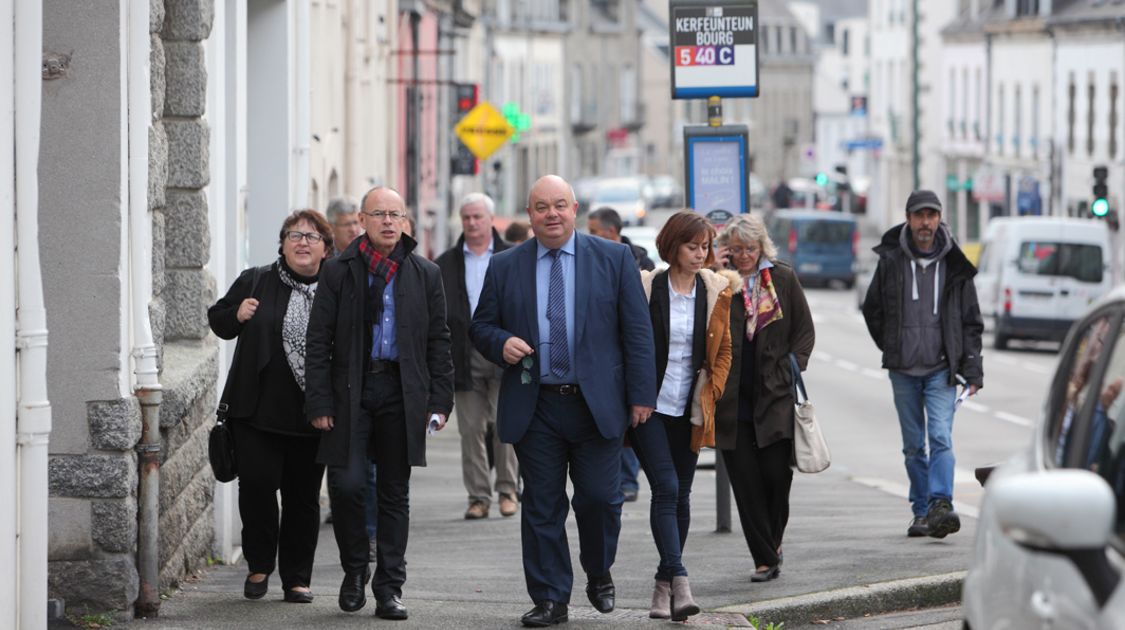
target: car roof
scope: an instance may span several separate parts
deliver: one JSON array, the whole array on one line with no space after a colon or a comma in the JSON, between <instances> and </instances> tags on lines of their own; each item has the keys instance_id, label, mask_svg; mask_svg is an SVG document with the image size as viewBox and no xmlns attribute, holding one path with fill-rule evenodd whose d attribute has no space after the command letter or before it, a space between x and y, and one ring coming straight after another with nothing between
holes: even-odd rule
<instances>
[{"instance_id":1,"label":"car roof","mask_svg":"<svg viewBox=\"0 0 1125 630\"><path fill-rule=\"evenodd\" d=\"M830 211L803 210L795 209L785 209L775 211L773 217L802 221L832 221L856 223L856 217L853 215Z\"/></svg>"}]
</instances>

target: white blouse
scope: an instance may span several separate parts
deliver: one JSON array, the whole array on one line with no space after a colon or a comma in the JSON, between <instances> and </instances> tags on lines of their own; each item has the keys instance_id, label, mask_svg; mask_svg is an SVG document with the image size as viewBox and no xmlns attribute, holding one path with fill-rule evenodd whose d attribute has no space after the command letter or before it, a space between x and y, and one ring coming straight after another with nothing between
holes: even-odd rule
<instances>
[{"instance_id":1,"label":"white blouse","mask_svg":"<svg viewBox=\"0 0 1125 630\"><path fill-rule=\"evenodd\" d=\"M685 412L693 380L692 367L692 354L696 291L695 281L693 281L691 292L683 296L673 289L669 277L669 330L667 366L658 396L656 411L672 417L681 417Z\"/></svg>"}]
</instances>

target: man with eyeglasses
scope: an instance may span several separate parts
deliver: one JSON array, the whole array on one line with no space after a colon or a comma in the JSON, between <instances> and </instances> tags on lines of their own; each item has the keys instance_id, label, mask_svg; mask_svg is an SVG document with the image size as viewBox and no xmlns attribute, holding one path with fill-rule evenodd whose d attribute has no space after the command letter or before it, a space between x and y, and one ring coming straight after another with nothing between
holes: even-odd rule
<instances>
[{"instance_id":1,"label":"man with eyeglasses","mask_svg":"<svg viewBox=\"0 0 1125 630\"><path fill-rule=\"evenodd\" d=\"M334 529L345 575L339 594L339 608L351 613L366 605L365 588L369 575L364 511L367 461L372 458L377 465L378 520L376 536L376 567L372 584L377 616L387 619L407 619L407 610L401 601L409 520L409 482L412 466L424 466L427 426L440 431L453 407L453 371L444 292L439 267L414 252L416 241L403 234L407 216L401 195L388 187L375 187L361 201L365 231L337 257L325 263L309 323L306 366L307 373L306 412L313 425L322 431L318 460L327 465Z\"/></svg>"},{"instance_id":2,"label":"man with eyeglasses","mask_svg":"<svg viewBox=\"0 0 1125 630\"><path fill-rule=\"evenodd\" d=\"M473 348L469 340L469 326L483 286L484 277L492 256L509 248L493 225L493 199L482 193L471 193L462 199L459 210L463 231L456 244L437 259L447 292L448 322L452 335L458 429L461 440L462 475L469 502L463 518L470 520L487 518L491 507L493 485L490 481L488 449L490 435L496 473L495 484L501 516L509 517L517 512L518 463L512 446L501 442L494 429L501 370Z\"/></svg>"},{"instance_id":3,"label":"man with eyeglasses","mask_svg":"<svg viewBox=\"0 0 1125 630\"><path fill-rule=\"evenodd\" d=\"M573 504L579 535L581 564L587 578L586 593L593 606L603 614L615 609L615 588L610 572L616 554L623 498L619 483L621 450L626 428L646 421L656 405L656 365L651 318L633 255L625 245L574 232L577 204L571 186L559 176L550 175L539 178L531 188L526 209L536 238L491 257L470 332L476 350L503 369L497 424L502 442L514 444L524 482L521 532L525 580L535 607L520 619L525 627L544 627L567 621L573 574L565 530L567 511L566 483L568 468L574 488Z\"/></svg>"},{"instance_id":4,"label":"man with eyeglasses","mask_svg":"<svg viewBox=\"0 0 1125 630\"><path fill-rule=\"evenodd\" d=\"M330 201L326 210L327 219L332 224L333 230L336 254L342 253L354 239L363 233L363 227L359 207L353 197L337 197Z\"/></svg>"}]
</instances>

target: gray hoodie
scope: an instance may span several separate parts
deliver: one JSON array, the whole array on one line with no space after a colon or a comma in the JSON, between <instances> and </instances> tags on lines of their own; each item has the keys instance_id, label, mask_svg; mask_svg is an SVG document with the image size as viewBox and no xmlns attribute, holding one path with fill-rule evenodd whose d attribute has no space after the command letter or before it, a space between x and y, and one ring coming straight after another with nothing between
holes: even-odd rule
<instances>
[{"instance_id":1,"label":"gray hoodie","mask_svg":"<svg viewBox=\"0 0 1125 630\"><path fill-rule=\"evenodd\" d=\"M922 255L912 246L910 231L907 227L901 231L899 241L904 254L903 275L903 287L908 289L903 291L901 349L904 365L912 366L905 373L914 376L926 376L946 367L939 303L947 274L943 259L952 248L953 242L948 226L944 223L940 223L934 239L936 250Z\"/></svg>"}]
</instances>

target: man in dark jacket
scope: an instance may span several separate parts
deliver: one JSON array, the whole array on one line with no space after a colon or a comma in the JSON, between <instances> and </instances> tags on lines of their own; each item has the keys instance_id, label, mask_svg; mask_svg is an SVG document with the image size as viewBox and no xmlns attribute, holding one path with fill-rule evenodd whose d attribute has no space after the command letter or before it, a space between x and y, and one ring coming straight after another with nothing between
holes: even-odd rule
<instances>
[{"instance_id":1,"label":"man in dark jacket","mask_svg":"<svg viewBox=\"0 0 1125 630\"><path fill-rule=\"evenodd\" d=\"M602 207L587 215L587 230L592 235L624 244L630 249L639 270L650 271L655 270L655 263L648 257L646 248L633 244L628 238L621 235L623 224L619 214L611 207ZM639 460L631 447L627 446L622 449L621 474L621 486L625 501L637 501L639 494L639 486L638 477L640 466Z\"/></svg>"},{"instance_id":2,"label":"man in dark jacket","mask_svg":"<svg viewBox=\"0 0 1125 630\"><path fill-rule=\"evenodd\" d=\"M906 222L890 229L874 250L879 256L878 266L864 301L863 312L871 337L882 352L882 366L888 369L902 434L905 463L910 483L909 497L914 516L908 528L908 536L942 538L959 530L961 522L952 505L954 462L951 437L959 377L973 395L984 384L981 353L983 325L973 278L977 272L954 241L947 226L941 222L941 204L935 193L922 189L911 194L906 204Z\"/></svg>"},{"instance_id":3,"label":"man in dark jacket","mask_svg":"<svg viewBox=\"0 0 1125 630\"><path fill-rule=\"evenodd\" d=\"M472 347L469 337L469 328L479 299L490 258L508 247L493 227L493 200L483 193L471 193L462 200L460 210L463 232L455 246L443 253L437 260L447 294L448 322L452 338L458 427L461 440L462 474L468 497L468 507L464 515L466 519L487 518L490 509L492 490L487 449L487 438L491 432L493 455L496 471L495 489L498 495L501 516L513 516L517 510L518 463L513 446L501 442L495 428L496 409L502 371Z\"/></svg>"},{"instance_id":4,"label":"man in dark jacket","mask_svg":"<svg viewBox=\"0 0 1125 630\"><path fill-rule=\"evenodd\" d=\"M453 406L453 372L444 292L438 267L413 252L417 242L402 233L407 217L402 197L391 188L377 187L368 192L361 203L365 230L342 254L324 264L309 323L306 350L306 415L322 435L317 460L328 465L328 482L337 542L345 575L340 591L339 606L348 613L366 605L365 586L368 576L368 546L364 516L365 466L370 456L378 466L378 518L375 575L371 586L377 602L376 616L404 620L408 613L401 601L401 588L406 579L404 558L409 524L408 494L411 466L425 466L426 427L441 429Z\"/></svg>"},{"instance_id":5,"label":"man in dark jacket","mask_svg":"<svg viewBox=\"0 0 1125 630\"><path fill-rule=\"evenodd\" d=\"M647 248L633 244L628 238L621 235L623 224L619 214L611 207L601 207L589 214L587 218L587 230L591 235L596 236L624 244L630 249L640 270L651 271L655 269L655 264L648 256Z\"/></svg>"}]
</instances>

